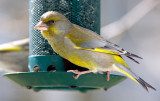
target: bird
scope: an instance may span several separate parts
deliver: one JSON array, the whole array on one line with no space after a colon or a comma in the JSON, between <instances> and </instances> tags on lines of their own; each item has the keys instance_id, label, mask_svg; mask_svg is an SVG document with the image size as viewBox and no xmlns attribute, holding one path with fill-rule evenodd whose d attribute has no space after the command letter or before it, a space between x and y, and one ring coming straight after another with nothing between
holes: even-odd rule
<instances>
[{"instance_id":1,"label":"bird","mask_svg":"<svg viewBox=\"0 0 160 101\"><path fill-rule=\"evenodd\" d=\"M2 71L8 73L23 72L27 72L29 71L28 66L29 47L29 38L25 38L27 39L23 39L14 41L1 44L0 45L0 71Z\"/></svg>"},{"instance_id":2,"label":"bird","mask_svg":"<svg viewBox=\"0 0 160 101\"><path fill-rule=\"evenodd\" d=\"M96 33L90 30L77 25L72 23L62 14L55 11L49 11L40 16L40 20L34 28L41 31L42 36L48 40L48 42L51 46L55 52L72 63L81 67L83 67L89 69L85 71L71 70L66 71L68 72L72 72L78 75L73 78L78 79L80 75L88 73L105 73L107 74L107 78L106 82L110 80L110 71L116 71L126 75L127 76L140 85L146 90L148 91L148 87L154 90L157 90L156 89L134 73L129 66L124 60L122 57L123 55L127 57L137 63L139 63L138 61L133 58L138 58L142 59L140 56L133 54L129 52L117 45L106 40L102 37Z\"/></svg>"}]
</instances>

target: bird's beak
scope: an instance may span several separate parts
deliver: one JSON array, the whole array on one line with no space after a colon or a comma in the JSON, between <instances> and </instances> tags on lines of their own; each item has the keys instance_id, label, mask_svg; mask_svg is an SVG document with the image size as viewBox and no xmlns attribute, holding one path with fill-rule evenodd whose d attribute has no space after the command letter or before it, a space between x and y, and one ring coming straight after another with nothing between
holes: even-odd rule
<instances>
[{"instance_id":1,"label":"bird's beak","mask_svg":"<svg viewBox=\"0 0 160 101\"><path fill-rule=\"evenodd\" d=\"M34 28L38 30L43 31L48 30L48 26L44 23L41 21L34 27Z\"/></svg>"}]
</instances>

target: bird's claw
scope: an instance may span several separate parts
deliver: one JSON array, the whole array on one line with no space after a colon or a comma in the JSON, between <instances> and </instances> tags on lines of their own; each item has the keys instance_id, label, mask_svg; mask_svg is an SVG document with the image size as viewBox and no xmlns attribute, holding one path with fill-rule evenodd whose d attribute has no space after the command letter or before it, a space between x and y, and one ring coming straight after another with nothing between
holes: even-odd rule
<instances>
[{"instance_id":1,"label":"bird's claw","mask_svg":"<svg viewBox=\"0 0 160 101\"><path fill-rule=\"evenodd\" d=\"M73 74L73 78L78 79L80 75L77 75Z\"/></svg>"},{"instance_id":2,"label":"bird's claw","mask_svg":"<svg viewBox=\"0 0 160 101\"><path fill-rule=\"evenodd\" d=\"M84 71L73 70L69 70L66 72L71 72L78 75L72 77L76 78L74 79L78 79L80 75L92 72L92 70Z\"/></svg>"},{"instance_id":3,"label":"bird's claw","mask_svg":"<svg viewBox=\"0 0 160 101\"><path fill-rule=\"evenodd\" d=\"M73 78L78 79L80 75L79 73L81 73L77 70L69 70L66 72L70 72L74 73L73 76ZM76 74L78 75L75 75Z\"/></svg>"}]
</instances>

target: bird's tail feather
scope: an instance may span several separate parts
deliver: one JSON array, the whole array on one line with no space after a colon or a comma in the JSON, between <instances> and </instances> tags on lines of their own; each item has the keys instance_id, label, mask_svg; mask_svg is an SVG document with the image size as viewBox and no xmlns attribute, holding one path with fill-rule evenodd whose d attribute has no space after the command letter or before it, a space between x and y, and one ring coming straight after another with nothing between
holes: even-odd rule
<instances>
[{"instance_id":1,"label":"bird's tail feather","mask_svg":"<svg viewBox=\"0 0 160 101\"><path fill-rule=\"evenodd\" d=\"M120 66L118 66L114 64L113 67L115 68L113 70L120 72L120 73L124 74L133 80L132 80L135 81L137 84L141 85L144 89L148 91L148 88L151 88L151 89L156 90L154 87L152 87L151 85L144 81L143 79L136 75L135 73L121 65ZM122 68L119 67L122 67ZM124 67L124 68L123 67ZM123 68L123 69L122 69ZM125 69L124 69L125 68Z\"/></svg>"},{"instance_id":2,"label":"bird's tail feather","mask_svg":"<svg viewBox=\"0 0 160 101\"><path fill-rule=\"evenodd\" d=\"M138 64L139 64L139 62L133 58L131 57L137 57L135 58L143 59L143 58L137 55L127 52L125 54L126 58L127 57Z\"/></svg>"},{"instance_id":3,"label":"bird's tail feather","mask_svg":"<svg viewBox=\"0 0 160 101\"><path fill-rule=\"evenodd\" d=\"M129 56L127 56L127 57L138 64L140 64L138 61L133 58Z\"/></svg>"},{"instance_id":4,"label":"bird's tail feather","mask_svg":"<svg viewBox=\"0 0 160 101\"><path fill-rule=\"evenodd\" d=\"M135 57L140 59L144 59L143 58L137 55L133 54L129 52L126 52L125 55L131 57Z\"/></svg>"}]
</instances>

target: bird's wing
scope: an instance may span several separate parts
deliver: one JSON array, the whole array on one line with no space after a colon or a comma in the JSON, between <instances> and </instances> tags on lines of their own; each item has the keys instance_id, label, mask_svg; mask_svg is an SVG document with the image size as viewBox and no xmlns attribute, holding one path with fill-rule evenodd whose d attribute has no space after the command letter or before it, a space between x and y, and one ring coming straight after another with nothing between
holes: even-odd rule
<instances>
[{"instance_id":1,"label":"bird's wing","mask_svg":"<svg viewBox=\"0 0 160 101\"><path fill-rule=\"evenodd\" d=\"M25 39L19 40L6 43L2 44L0 44L0 52L4 52L13 51L28 51L29 49L29 38L27 38Z\"/></svg>"},{"instance_id":2,"label":"bird's wing","mask_svg":"<svg viewBox=\"0 0 160 101\"><path fill-rule=\"evenodd\" d=\"M109 54L118 55L124 55L135 62L139 64L140 63L133 58L131 57L134 57L142 59L140 56L133 54L127 51L122 48L121 48L115 44L113 44L107 41L106 43L107 44L102 47L91 47L87 48L86 46L88 46L92 43L94 43L94 45L98 46L98 43L97 45L95 40L95 43L93 40L89 42L82 42L84 43L77 45L79 46L75 46L76 49L82 49L92 51L105 53Z\"/></svg>"},{"instance_id":3,"label":"bird's wing","mask_svg":"<svg viewBox=\"0 0 160 101\"><path fill-rule=\"evenodd\" d=\"M75 29L74 29L65 36L66 37L72 41L75 45L76 50L77 49L81 49L91 51L106 53L116 55L124 55L126 56L137 63L140 63L131 57L136 57L142 59L142 58L125 50L117 45L105 40L94 32L91 31L76 25L74 25L75 27Z\"/></svg>"}]
</instances>

